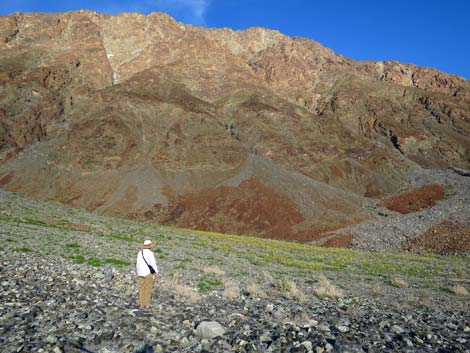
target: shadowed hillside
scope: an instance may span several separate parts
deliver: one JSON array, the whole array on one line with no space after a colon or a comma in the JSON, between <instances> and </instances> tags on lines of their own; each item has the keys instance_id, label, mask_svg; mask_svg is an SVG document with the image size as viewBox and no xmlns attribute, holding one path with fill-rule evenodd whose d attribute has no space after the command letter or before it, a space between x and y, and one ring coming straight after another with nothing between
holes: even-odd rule
<instances>
[{"instance_id":1,"label":"shadowed hillside","mask_svg":"<svg viewBox=\"0 0 470 353\"><path fill-rule=\"evenodd\" d=\"M467 80L431 69L393 62L357 62L336 54L316 42L303 38L290 38L278 32L260 28L239 31L200 28L182 24L163 14L107 16L85 11L58 14L17 14L0 18L0 187L43 200L52 200L108 215L157 221L161 223L208 230L301 240L307 242L325 238L328 232L378 217L367 208L378 199L399 193L408 176L421 168L470 168L470 84Z\"/></svg>"}]
</instances>

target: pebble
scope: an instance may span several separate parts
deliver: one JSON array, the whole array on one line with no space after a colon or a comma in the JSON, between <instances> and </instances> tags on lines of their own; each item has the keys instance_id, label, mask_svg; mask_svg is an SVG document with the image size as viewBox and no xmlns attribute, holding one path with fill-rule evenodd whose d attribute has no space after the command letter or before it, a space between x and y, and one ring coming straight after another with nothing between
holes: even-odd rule
<instances>
[{"instance_id":1,"label":"pebble","mask_svg":"<svg viewBox=\"0 0 470 353\"><path fill-rule=\"evenodd\" d=\"M304 348L308 350L306 351L311 351L313 347L313 346L312 342L308 341L304 341L300 344L304 347L306 347Z\"/></svg>"},{"instance_id":2,"label":"pebble","mask_svg":"<svg viewBox=\"0 0 470 353\"><path fill-rule=\"evenodd\" d=\"M46 339L46 343L47 341L48 343L53 344L57 342L58 341L57 337L49 335Z\"/></svg>"},{"instance_id":3,"label":"pebble","mask_svg":"<svg viewBox=\"0 0 470 353\"><path fill-rule=\"evenodd\" d=\"M391 331L397 334L400 334L404 332L404 331L401 327L397 325L393 325L391 329Z\"/></svg>"},{"instance_id":4,"label":"pebble","mask_svg":"<svg viewBox=\"0 0 470 353\"><path fill-rule=\"evenodd\" d=\"M210 339L219 336L223 336L224 332L225 334L225 330L220 324L220 323L213 321L204 321L206 322L202 322L197 326L196 330L198 336L205 339Z\"/></svg>"}]
</instances>

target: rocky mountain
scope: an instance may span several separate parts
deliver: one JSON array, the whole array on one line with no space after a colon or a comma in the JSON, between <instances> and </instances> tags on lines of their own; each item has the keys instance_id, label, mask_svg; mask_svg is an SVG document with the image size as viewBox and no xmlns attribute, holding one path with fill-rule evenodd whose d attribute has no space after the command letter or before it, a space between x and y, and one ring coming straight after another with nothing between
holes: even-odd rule
<instances>
[{"instance_id":1,"label":"rocky mountain","mask_svg":"<svg viewBox=\"0 0 470 353\"><path fill-rule=\"evenodd\" d=\"M289 37L275 31L259 28L238 31L200 28L182 24L161 13L144 16L139 14L103 15L85 11L55 14L16 14L0 18L0 187L44 200L52 200L109 215L151 220L190 228L310 241L316 240L326 233L378 216L367 207L382 197L400 192L409 173L424 168L470 168L470 81L432 69L394 62L355 61L341 56L309 39Z\"/></svg>"}]
</instances>

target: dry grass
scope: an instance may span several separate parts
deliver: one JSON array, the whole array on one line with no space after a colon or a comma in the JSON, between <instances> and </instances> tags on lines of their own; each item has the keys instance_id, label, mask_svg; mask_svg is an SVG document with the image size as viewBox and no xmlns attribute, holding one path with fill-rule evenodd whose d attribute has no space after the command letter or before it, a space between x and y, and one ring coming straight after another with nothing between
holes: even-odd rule
<instances>
[{"instance_id":1,"label":"dry grass","mask_svg":"<svg viewBox=\"0 0 470 353\"><path fill-rule=\"evenodd\" d=\"M320 298L326 298L324 297L335 298L340 298L344 297L344 296L343 292L335 287L324 275L320 275L319 277L319 281L318 285L314 290L315 295Z\"/></svg>"},{"instance_id":2,"label":"dry grass","mask_svg":"<svg viewBox=\"0 0 470 353\"><path fill-rule=\"evenodd\" d=\"M392 285L398 288L408 288L409 286L409 285L404 279L394 276L396 277L392 277L390 281Z\"/></svg>"},{"instance_id":3,"label":"dry grass","mask_svg":"<svg viewBox=\"0 0 470 353\"><path fill-rule=\"evenodd\" d=\"M219 276L224 276L225 274L225 272L218 267L216 266L212 266L210 267L206 267L202 268L202 272L206 274L209 274Z\"/></svg>"},{"instance_id":4,"label":"dry grass","mask_svg":"<svg viewBox=\"0 0 470 353\"><path fill-rule=\"evenodd\" d=\"M372 295L376 297L382 296L384 293L384 291L382 287L378 284L374 284L371 288L370 290Z\"/></svg>"},{"instance_id":5,"label":"dry grass","mask_svg":"<svg viewBox=\"0 0 470 353\"><path fill-rule=\"evenodd\" d=\"M179 278L175 277L169 280L161 282L161 286L172 293L177 300L182 302L195 303L200 301L201 297L197 289L192 287L185 284L180 283Z\"/></svg>"},{"instance_id":6,"label":"dry grass","mask_svg":"<svg viewBox=\"0 0 470 353\"><path fill-rule=\"evenodd\" d=\"M266 298L267 296L267 295L259 286L259 285L253 282L248 285L246 289L250 296L257 298Z\"/></svg>"},{"instance_id":7,"label":"dry grass","mask_svg":"<svg viewBox=\"0 0 470 353\"><path fill-rule=\"evenodd\" d=\"M451 292L457 295L467 296L470 295L469 291L464 287L460 285L456 285L450 288Z\"/></svg>"},{"instance_id":8,"label":"dry grass","mask_svg":"<svg viewBox=\"0 0 470 353\"><path fill-rule=\"evenodd\" d=\"M237 283L231 280L225 280L224 283L224 290L222 294L222 297L227 300L233 300L239 297L240 293L240 289Z\"/></svg>"},{"instance_id":9,"label":"dry grass","mask_svg":"<svg viewBox=\"0 0 470 353\"><path fill-rule=\"evenodd\" d=\"M276 289L283 293L286 297L290 299L294 299L300 302L304 301L305 300L305 296L303 292L297 287L296 283L290 280L286 277L280 277L274 284Z\"/></svg>"}]
</instances>

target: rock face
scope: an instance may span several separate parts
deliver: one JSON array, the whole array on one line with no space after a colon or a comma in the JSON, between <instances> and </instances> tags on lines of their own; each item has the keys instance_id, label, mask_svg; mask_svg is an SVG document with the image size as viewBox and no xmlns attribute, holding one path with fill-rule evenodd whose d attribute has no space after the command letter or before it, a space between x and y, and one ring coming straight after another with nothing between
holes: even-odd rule
<instances>
[{"instance_id":1,"label":"rock face","mask_svg":"<svg viewBox=\"0 0 470 353\"><path fill-rule=\"evenodd\" d=\"M0 18L0 187L43 199L53 200L106 214L147 219L187 227L312 241L326 232L362 221L369 216L361 207L368 203L368 198L395 193L409 171L417 168L470 167L470 81L434 70L393 62L357 62L343 57L311 40L287 37L279 32L258 28L241 31L197 28L179 23L164 14L107 16L85 11L58 14L17 14Z\"/></svg>"}]
</instances>

